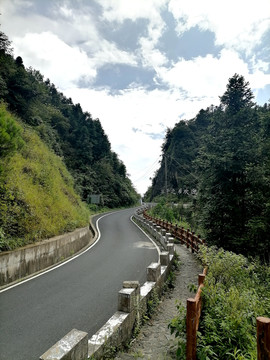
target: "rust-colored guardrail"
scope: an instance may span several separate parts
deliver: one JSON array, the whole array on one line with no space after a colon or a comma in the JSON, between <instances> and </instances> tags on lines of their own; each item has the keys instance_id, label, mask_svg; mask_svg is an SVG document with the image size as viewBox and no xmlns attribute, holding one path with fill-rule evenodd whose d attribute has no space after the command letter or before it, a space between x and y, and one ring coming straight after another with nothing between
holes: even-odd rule
<instances>
[{"instance_id":1,"label":"rust-colored guardrail","mask_svg":"<svg viewBox=\"0 0 270 360\"><path fill-rule=\"evenodd\" d=\"M175 239L179 240L181 244L186 244L187 248L191 248L191 251L197 253L199 249L199 246L205 244L205 240L201 239L200 235L195 235L195 233L190 231L189 229L186 230L183 228L168 222L151 216L145 211L143 213L144 218L151 221L155 222L158 226L160 226L170 233Z\"/></svg>"},{"instance_id":2,"label":"rust-colored guardrail","mask_svg":"<svg viewBox=\"0 0 270 360\"><path fill-rule=\"evenodd\" d=\"M187 316L186 320L187 324L187 337L186 360L196 360L197 340L197 333L202 306L202 301L201 294L207 269L205 267L203 274L199 274L198 282L199 286L195 297L187 299ZM200 236L195 235L195 233L173 224L163 220L155 218L147 214L145 209L142 216L146 219L154 222L172 234L175 239L179 240L181 244L185 244L187 248L191 248L192 251L197 253L200 245L206 244L204 240ZM257 317L256 321L257 323L257 360L270 360L270 318L262 317Z\"/></svg>"},{"instance_id":3,"label":"rust-colored guardrail","mask_svg":"<svg viewBox=\"0 0 270 360\"><path fill-rule=\"evenodd\" d=\"M204 285L204 281L207 271L205 267L203 273L198 275L198 284L199 286L196 294L194 298L188 298L187 301L186 329L186 360L196 360L197 342L197 330L198 330L202 307L202 299L201 295L202 289Z\"/></svg>"}]
</instances>

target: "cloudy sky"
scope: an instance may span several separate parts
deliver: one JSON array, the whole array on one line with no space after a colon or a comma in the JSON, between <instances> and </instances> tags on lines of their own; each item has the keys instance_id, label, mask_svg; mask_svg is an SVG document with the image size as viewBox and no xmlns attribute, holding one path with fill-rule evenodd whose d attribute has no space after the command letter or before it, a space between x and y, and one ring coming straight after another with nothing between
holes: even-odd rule
<instances>
[{"instance_id":1,"label":"cloudy sky","mask_svg":"<svg viewBox=\"0 0 270 360\"><path fill-rule=\"evenodd\" d=\"M224 93L228 79L237 73L245 77L254 93L257 103L263 104L270 99L270 0L111 0L0 0L0 17L1 29L11 39L15 57L21 56L26 67L32 66L53 82L67 97L71 97L74 103L80 103L83 109L90 112L94 118L99 118L114 150L124 162L133 183L140 193L144 193L151 183L150 178L159 165L161 146L167 127L172 127L181 119L192 119L200 109L219 104L219 97Z\"/></svg>"}]
</instances>

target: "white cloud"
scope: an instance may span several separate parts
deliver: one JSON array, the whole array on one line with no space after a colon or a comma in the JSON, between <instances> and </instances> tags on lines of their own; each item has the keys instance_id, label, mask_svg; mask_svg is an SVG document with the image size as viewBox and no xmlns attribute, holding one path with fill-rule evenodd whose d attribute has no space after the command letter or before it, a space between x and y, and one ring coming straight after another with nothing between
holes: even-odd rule
<instances>
[{"instance_id":1,"label":"white cloud","mask_svg":"<svg viewBox=\"0 0 270 360\"><path fill-rule=\"evenodd\" d=\"M16 56L21 55L26 66L32 66L48 77L62 91L75 102L81 103L83 109L92 113L93 117L99 117L113 148L124 162L138 190L143 194L150 183L149 178L158 166L157 160L161 150L162 141L159 137L167 127L172 127L181 119L190 119L196 115L200 109L219 104L219 96L224 93L229 78L235 73L243 75L256 93L270 83L269 64L261 58L261 52L248 56L253 47L260 44L262 37L269 25L270 4L269 0L236 0L228 0L222 3L215 0L191 0L187 1L173 0L95 0L101 6L96 14L90 2L77 1L75 6L73 0L51 1L44 14L35 12L34 0L2 0L1 7L3 29L13 42ZM222 49L217 57L211 54L194 58L189 60L181 59L172 64L168 60L165 48L162 53L158 48L160 38L170 25L170 21L165 22L162 17L162 11L168 7L175 19L179 37L193 27L198 26L202 31L207 30L214 32L216 45L220 45ZM126 64L130 66L155 69L157 75L153 81L167 89L147 91L145 87L140 87L133 82L128 89L114 92L118 89L77 89L80 78L88 84L95 80L98 70L106 64ZM145 27L139 29L137 40L137 49L132 52L123 51L117 43L117 35L121 37L121 29L126 19L134 22L140 19L147 20L136 24ZM116 30L113 42L102 36L103 25ZM242 58L243 50L247 56ZM135 133L132 128L138 129Z\"/></svg>"},{"instance_id":2,"label":"white cloud","mask_svg":"<svg viewBox=\"0 0 270 360\"><path fill-rule=\"evenodd\" d=\"M16 54L22 56L25 64L40 70L45 76L50 78L52 82L63 88L69 87L82 77L86 77L89 81L96 77L96 70L92 60L88 58L86 53L78 48L69 46L55 35L49 32L44 32L40 34L29 33L21 38L14 38L13 40L14 50Z\"/></svg>"},{"instance_id":3,"label":"white cloud","mask_svg":"<svg viewBox=\"0 0 270 360\"><path fill-rule=\"evenodd\" d=\"M149 1L141 0L132 1L120 0L97 0L102 6L104 10L103 14L103 18L109 21L113 21L122 22L126 19L130 19L134 21L140 18L148 18L152 23L156 22L155 18L156 19L160 17L159 13L162 8L167 4L168 0L153 0Z\"/></svg>"},{"instance_id":4,"label":"white cloud","mask_svg":"<svg viewBox=\"0 0 270 360\"><path fill-rule=\"evenodd\" d=\"M248 76L248 65L241 60L236 52L229 50L222 50L219 57L217 58L209 54L204 57L197 57L191 60L186 60L182 59L176 63L169 69L163 67L160 69L159 74L160 79L165 82L170 86L177 88L181 88L188 94L186 96L202 98L206 96L209 98L217 98L217 96L221 94L227 81L235 72L245 76Z\"/></svg>"},{"instance_id":5,"label":"white cloud","mask_svg":"<svg viewBox=\"0 0 270 360\"><path fill-rule=\"evenodd\" d=\"M131 179L139 192L143 194L151 183L149 179L157 168L159 163L152 167L153 160L157 159L161 151L162 138L154 139L149 134L153 133L163 135L167 127L173 127L180 119L180 114L184 118L189 119L195 116L200 109L210 105L208 99L204 99L195 103L190 100L185 98L179 91L173 90L162 91L160 90L147 91L143 88L132 88L122 91L116 95L111 95L108 89L92 90L86 89L73 88L63 91L67 97L71 97L74 102L79 102L84 110L90 112L94 118L99 118L106 133L108 134L113 150L118 153L120 158L126 164L128 173L131 175ZM139 129L135 133L133 128ZM141 170L147 168L146 172Z\"/></svg>"},{"instance_id":6,"label":"white cloud","mask_svg":"<svg viewBox=\"0 0 270 360\"><path fill-rule=\"evenodd\" d=\"M197 25L203 30L209 30L215 33L217 45L223 45L229 48L234 48L238 50L244 50L248 53L257 45L263 35L270 25L270 4L269 0L258 0L255 2L252 0L229 0L221 2L214 0L207 0L203 1L197 0L182 1L176 0L170 0L168 7L178 22L177 29L180 34Z\"/></svg>"},{"instance_id":7,"label":"white cloud","mask_svg":"<svg viewBox=\"0 0 270 360\"><path fill-rule=\"evenodd\" d=\"M134 21L140 19L144 19L148 20L147 32L147 36L142 37L138 42L140 45L140 55L143 66L155 68L162 65L165 65L168 61L165 55L155 48L166 27L164 22L161 17L160 12L167 4L168 0L154 0L150 1L140 0L133 1L119 0L99 0L99 2L103 7L103 19L110 21L115 21L122 24L127 19Z\"/></svg>"}]
</instances>

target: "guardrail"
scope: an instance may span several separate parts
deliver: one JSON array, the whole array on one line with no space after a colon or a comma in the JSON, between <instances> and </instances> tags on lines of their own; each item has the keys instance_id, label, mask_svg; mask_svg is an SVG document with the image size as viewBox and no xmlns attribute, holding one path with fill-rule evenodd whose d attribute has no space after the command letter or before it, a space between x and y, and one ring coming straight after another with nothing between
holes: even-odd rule
<instances>
[{"instance_id":1,"label":"guardrail","mask_svg":"<svg viewBox=\"0 0 270 360\"><path fill-rule=\"evenodd\" d=\"M61 360L83 360L87 358L104 359L106 354L111 349L119 348L125 343L130 340L135 325L141 321L147 309L147 303L150 298L156 294L160 295L164 284L170 272L174 255L174 244L167 242L163 245L159 255L159 262L150 264L146 270L146 281L141 287L138 281L123 281L123 287L118 293L118 306L117 310L111 318L88 340L88 334L82 331L75 329L72 330L54 345L39 358L41 360L49 360L54 359ZM139 223L148 229L149 232L153 230L150 225L146 224L143 219L134 214L134 216Z\"/></svg>"},{"instance_id":2,"label":"guardrail","mask_svg":"<svg viewBox=\"0 0 270 360\"><path fill-rule=\"evenodd\" d=\"M186 354L186 360L196 360L197 340L197 332L199 325L199 320L201 315L202 303L201 294L206 273L206 267L201 275L199 274L198 282L199 286L195 297L187 299L187 316L186 320L187 328L186 341L187 339ZM200 236L196 236L195 233L173 224L163 220L155 218L147 214L147 209L144 209L141 213L145 219L154 223L169 232L176 239L187 246L187 248L191 248L192 251L197 253L200 245L205 245L206 243ZM262 317L256 317L257 329L257 360L270 360L270 318Z\"/></svg>"},{"instance_id":3,"label":"guardrail","mask_svg":"<svg viewBox=\"0 0 270 360\"><path fill-rule=\"evenodd\" d=\"M205 244L205 240L201 239L200 235L195 235L195 233L190 231L189 229L186 230L183 228L168 222L151 216L145 211L143 211L143 217L148 220L151 221L155 222L158 226L160 226L170 233L175 239L179 240L181 244L186 244L187 248L191 248L191 251L197 253L200 245L204 245Z\"/></svg>"},{"instance_id":4,"label":"guardrail","mask_svg":"<svg viewBox=\"0 0 270 360\"><path fill-rule=\"evenodd\" d=\"M197 330L198 330L202 307L202 299L201 294L204 283L205 275L206 277L207 268L205 268L202 274L198 274L198 284L199 286L196 294L194 298L187 298L187 307L186 324L187 328L186 332L186 341L187 339L186 348L186 360L192 360L196 359L197 343Z\"/></svg>"}]
</instances>

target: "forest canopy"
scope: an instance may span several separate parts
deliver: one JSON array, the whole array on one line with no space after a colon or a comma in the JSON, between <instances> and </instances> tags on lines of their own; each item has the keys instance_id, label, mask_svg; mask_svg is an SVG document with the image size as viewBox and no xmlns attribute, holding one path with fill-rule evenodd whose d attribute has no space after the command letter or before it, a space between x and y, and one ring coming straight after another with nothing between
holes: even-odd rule
<instances>
[{"instance_id":1,"label":"forest canopy","mask_svg":"<svg viewBox=\"0 0 270 360\"><path fill-rule=\"evenodd\" d=\"M161 164L152 181L152 186L148 190L145 197L149 200L157 199L161 194L170 196L174 201L182 202L189 205L189 218L197 229L202 233L209 244L214 245L246 255L259 256L265 261L270 262L270 162L269 158L270 142L270 105L259 106L254 103L254 95L244 77L239 74L235 74L229 79L225 93L220 98L220 106L212 106L199 112L195 118L177 123L173 129L168 129L162 148L163 155Z\"/></svg>"}]
</instances>

